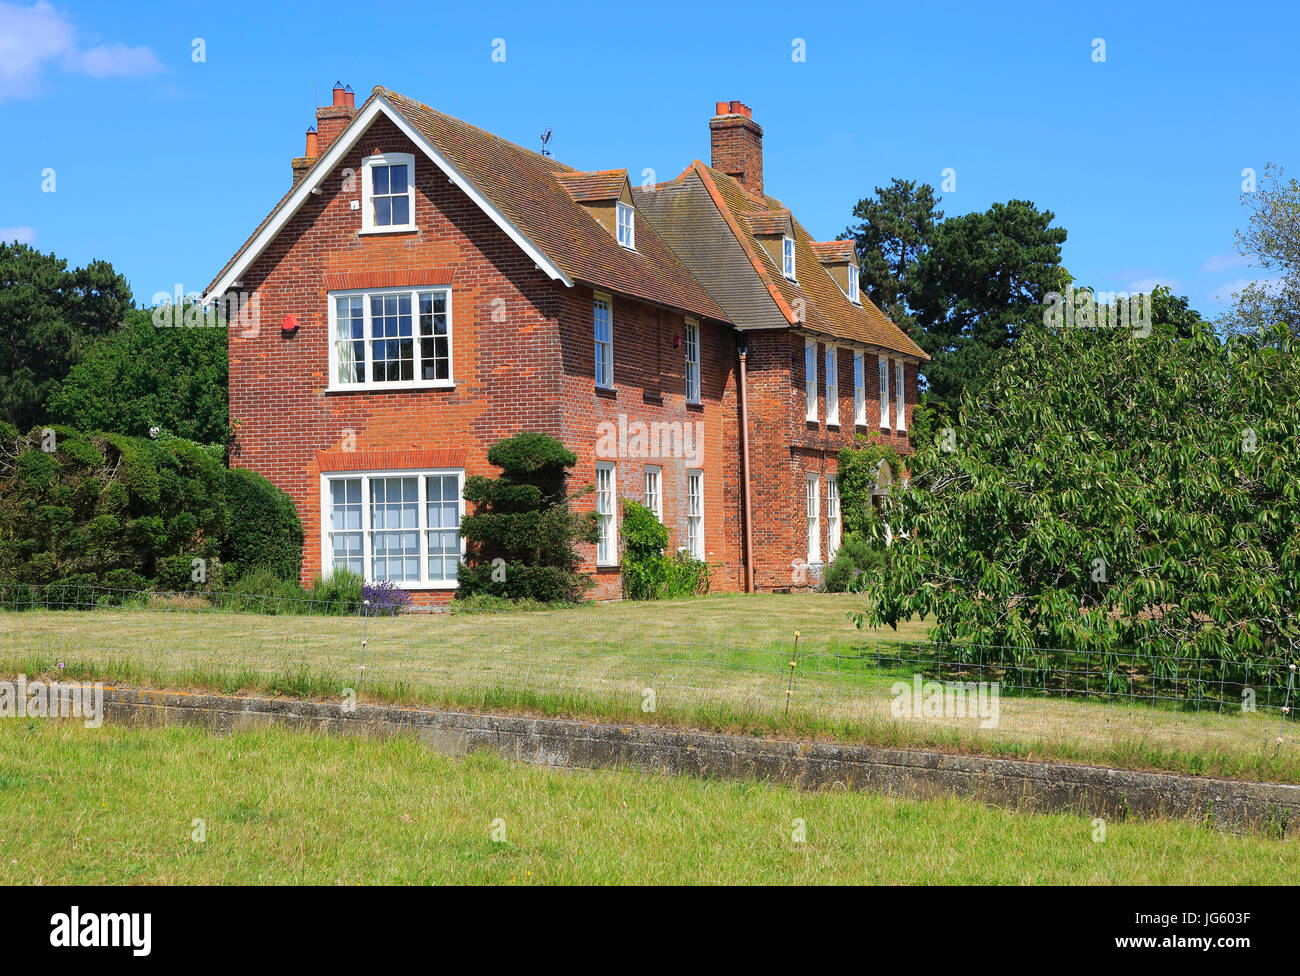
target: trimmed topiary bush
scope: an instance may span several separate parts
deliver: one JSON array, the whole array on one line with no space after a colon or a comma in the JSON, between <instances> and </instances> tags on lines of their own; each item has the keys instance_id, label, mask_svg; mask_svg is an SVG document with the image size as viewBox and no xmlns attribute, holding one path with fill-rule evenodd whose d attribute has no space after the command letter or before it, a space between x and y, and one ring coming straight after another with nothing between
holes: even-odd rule
<instances>
[{"instance_id":1,"label":"trimmed topiary bush","mask_svg":"<svg viewBox=\"0 0 1300 976\"><path fill-rule=\"evenodd\" d=\"M576 542L595 543L599 537L595 513L571 513L566 489L567 471L576 464L576 456L552 437L527 431L495 444L488 452L488 461L503 470L499 478L473 476L466 479L465 500L476 505L475 513L462 519L461 534L467 540L466 564L460 568L458 598L482 595L549 602L578 602L593 584L590 575L578 572L579 558L573 547Z\"/></svg>"}]
</instances>

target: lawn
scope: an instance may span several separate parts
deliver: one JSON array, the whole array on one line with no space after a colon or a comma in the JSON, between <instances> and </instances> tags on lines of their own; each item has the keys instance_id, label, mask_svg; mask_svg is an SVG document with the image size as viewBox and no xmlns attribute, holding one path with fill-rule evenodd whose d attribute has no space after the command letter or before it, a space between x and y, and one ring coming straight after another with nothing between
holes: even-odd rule
<instances>
[{"instance_id":1,"label":"lawn","mask_svg":"<svg viewBox=\"0 0 1300 976\"><path fill-rule=\"evenodd\" d=\"M918 622L899 630L858 630L846 615L862 606L858 595L730 595L654 603L623 602L552 611L408 615L396 618L282 616L195 608L182 601L142 609L0 612L0 671L103 679L122 683L334 698L350 687L366 700L686 725L724 731L936 748L1014 756L1045 756L1123 766L1300 782L1300 749L1279 713L1181 709L1168 702L1128 699L1109 703L1065 694L1002 694L996 727L986 728L977 715L900 719L891 715L892 685L930 666L915 659L926 628ZM798 667L790 667L799 633Z\"/></svg>"},{"instance_id":2,"label":"lawn","mask_svg":"<svg viewBox=\"0 0 1300 976\"><path fill-rule=\"evenodd\" d=\"M698 883L882 883L1241 884L1292 884L1296 878L1297 842L1254 835L1233 836L1183 821L1109 822L1100 843L1092 819L1065 815L1023 815L958 799L901 801L869 793L803 792L780 786L610 771L568 771L518 765L484 752L461 761L445 758L406 738L387 740L324 736L273 728L221 737L193 728L85 728L78 722L0 721L0 853L9 883L41 884ZM801 821L806 840L794 839Z\"/></svg>"}]
</instances>

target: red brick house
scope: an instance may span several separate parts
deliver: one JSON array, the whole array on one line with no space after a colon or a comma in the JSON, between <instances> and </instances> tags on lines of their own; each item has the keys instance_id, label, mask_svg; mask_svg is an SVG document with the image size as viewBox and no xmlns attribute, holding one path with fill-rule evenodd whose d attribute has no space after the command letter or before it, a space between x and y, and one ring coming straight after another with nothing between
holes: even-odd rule
<instances>
[{"instance_id":1,"label":"red brick house","mask_svg":"<svg viewBox=\"0 0 1300 976\"><path fill-rule=\"evenodd\" d=\"M712 167L696 161L671 183L633 188L626 170L579 172L378 86L359 109L341 87L308 133L306 155L293 161L293 186L206 290L205 302L243 303L245 316L229 337L230 415L236 430L234 463L261 472L294 497L306 531L304 578L342 564L414 590L420 602L444 602L454 593L465 475L494 473L485 458L492 443L526 428L554 435L579 456L572 482L597 487L582 500L602 513L602 541L583 553L601 599L620 595L618 499L635 498L658 512L675 545L709 561L716 590L779 589L812 585L839 539L835 452L858 433L876 431L904 451L924 353L859 292L852 243L815 241L778 200L763 193L761 129L739 102L719 103L710 127Z\"/></svg>"}]
</instances>

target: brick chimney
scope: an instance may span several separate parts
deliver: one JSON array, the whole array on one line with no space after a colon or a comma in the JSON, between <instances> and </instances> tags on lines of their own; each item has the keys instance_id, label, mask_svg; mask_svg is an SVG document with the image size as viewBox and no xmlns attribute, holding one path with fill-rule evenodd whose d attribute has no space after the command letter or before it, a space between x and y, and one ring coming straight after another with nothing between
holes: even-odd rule
<instances>
[{"instance_id":1,"label":"brick chimney","mask_svg":"<svg viewBox=\"0 0 1300 976\"><path fill-rule=\"evenodd\" d=\"M355 115L354 94L350 86L346 87L337 81L332 93L333 105L316 108L317 125L306 131L304 156L292 159L293 185L297 185L319 156L324 153Z\"/></svg>"},{"instance_id":2,"label":"brick chimney","mask_svg":"<svg viewBox=\"0 0 1300 976\"><path fill-rule=\"evenodd\" d=\"M317 127L320 153L326 152L334 141L355 115L354 92L350 86L345 87L341 82L336 82L332 92L332 105L317 108Z\"/></svg>"},{"instance_id":3,"label":"brick chimney","mask_svg":"<svg viewBox=\"0 0 1300 976\"><path fill-rule=\"evenodd\" d=\"M711 143L711 164L715 169L737 178L751 195L762 198L763 192L762 127L753 121L750 108L739 101L716 102L716 115L710 121Z\"/></svg>"}]
</instances>

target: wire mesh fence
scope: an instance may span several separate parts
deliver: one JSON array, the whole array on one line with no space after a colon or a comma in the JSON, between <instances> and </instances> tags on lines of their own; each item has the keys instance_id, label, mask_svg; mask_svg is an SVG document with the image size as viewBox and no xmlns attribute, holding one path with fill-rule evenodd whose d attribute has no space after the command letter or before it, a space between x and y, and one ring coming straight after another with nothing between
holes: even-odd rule
<instances>
[{"instance_id":1,"label":"wire mesh fence","mask_svg":"<svg viewBox=\"0 0 1300 976\"><path fill-rule=\"evenodd\" d=\"M880 725L919 735L939 733L982 741L1047 742L1103 750L1124 742L1150 748L1267 756L1294 749L1295 664L1285 660L1249 664L1124 652L1085 652L888 640L846 626L844 635L800 635L776 622L750 622L729 609L676 621L674 607L643 604L613 613L606 606L557 611L380 613L359 602L223 593L154 593L72 586L0 590L0 664L8 671L59 668L102 677L337 694L348 688L384 697L450 705L523 704L552 711L601 716L710 716L790 722L831 734Z\"/></svg>"}]
</instances>

